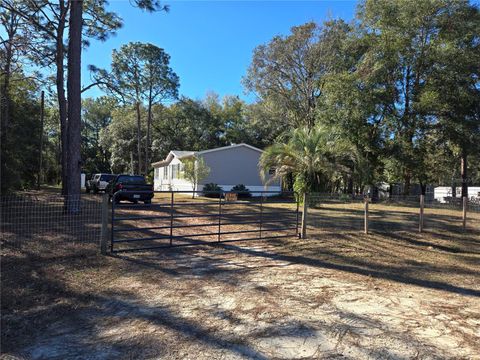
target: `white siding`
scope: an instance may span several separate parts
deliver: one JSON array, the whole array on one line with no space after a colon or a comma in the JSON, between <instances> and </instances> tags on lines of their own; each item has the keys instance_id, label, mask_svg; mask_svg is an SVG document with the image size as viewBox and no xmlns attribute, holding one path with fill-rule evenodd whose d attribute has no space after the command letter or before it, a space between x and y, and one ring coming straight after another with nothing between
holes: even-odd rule
<instances>
[{"instance_id":1,"label":"white siding","mask_svg":"<svg viewBox=\"0 0 480 360\"><path fill-rule=\"evenodd\" d=\"M183 167L181 160L176 157L174 157L168 166L156 168L159 171L155 173L154 185L154 189L158 191L166 191L170 190L179 191L189 191L193 190L192 185L190 182L182 178L181 178L180 174Z\"/></svg>"},{"instance_id":2,"label":"white siding","mask_svg":"<svg viewBox=\"0 0 480 360\"><path fill-rule=\"evenodd\" d=\"M452 195L452 188L450 187L436 187L434 190L434 199L440 202L443 203L445 202L445 197L451 197ZM480 197L480 187L468 187L468 196L469 198L473 197L478 198ZM457 185L456 190L456 197L461 197L461 187Z\"/></svg>"},{"instance_id":3,"label":"white siding","mask_svg":"<svg viewBox=\"0 0 480 360\"><path fill-rule=\"evenodd\" d=\"M228 191L236 185L241 184L245 185L250 191L272 191L281 192L281 186L280 182L276 181L265 187L259 174L258 162L261 152L245 146L237 146L216 151L210 151L203 154L198 154L204 159L206 164L210 169L210 173L208 177L199 183L197 190L203 190L203 184L210 183L217 183L224 191ZM182 161L176 155L167 166L155 168L154 189L159 190L192 191L193 187L190 182L178 176L174 176L178 173L178 166L183 167ZM259 193L253 193L254 196L259 196Z\"/></svg>"}]
</instances>

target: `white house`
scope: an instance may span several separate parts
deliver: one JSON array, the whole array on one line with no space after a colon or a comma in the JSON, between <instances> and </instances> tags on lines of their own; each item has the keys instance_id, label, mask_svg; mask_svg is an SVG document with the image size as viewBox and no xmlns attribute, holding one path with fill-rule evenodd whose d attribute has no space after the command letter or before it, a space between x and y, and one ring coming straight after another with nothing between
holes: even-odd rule
<instances>
[{"instance_id":1,"label":"white house","mask_svg":"<svg viewBox=\"0 0 480 360\"><path fill-rule=\"evenodd\" d=\"M434 192L434 198L439 202L444 203L446 202L446 198L452 197L452 187L435 187ZM479 199L480 197L480 187L468 187L468 197L471 198ZM456 197L459 198L461 197L461 193L462 189L461 186L457 186L456 189Z\"/></svg>"},{"instance_id":2,"label":"white house","mask_svg":"<svg viewBox=\"0 0 480 360\"><path fill-rule=\"evenodd\" d=\"M192 151L182 151L172 150L164 160L151 164L154 168L154 190L162 190L189 191L193 190L193 184L182 177L183 161L188 158L203 158L204 162L210 169L209 175L198 183L197 190L202 190L204 184L211 183L217 184L225 191L229 191L234 185L243 184L251 191L281 191L281 186L280 181L276 181L269 183L266 187L261 178L258 165L260 156L263 151L250 145L242 143L234 145L196 152ZM252 196L260 195L253 193Z\"/></svg>"}]
</instances>

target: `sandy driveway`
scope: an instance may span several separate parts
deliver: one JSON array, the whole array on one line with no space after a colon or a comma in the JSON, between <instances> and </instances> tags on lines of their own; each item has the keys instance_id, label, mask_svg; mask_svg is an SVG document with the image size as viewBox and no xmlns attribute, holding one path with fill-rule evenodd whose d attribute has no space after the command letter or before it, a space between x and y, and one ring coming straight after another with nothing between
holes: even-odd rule
<instances>
[{"instance_id":1,"label":"sandy driveway","mask_svg":"<svg viewBox=\"0 0 480 360\"><path fill-rule=\"evenodd\" d=\"M477 346L480 339L480 285L478 281L478 255L464 255L466 266L460 270L465 283L441 281L443 274L435 275L436 269L428 268L433 277L423 276L423 284L411 271L416 268L420 274L429 264L419 262L394 279L380 266L363 266L357 261L336 261L363 247L360 241L354 246L346 247L333 239L317 241L284 240L167 251L162 253L126 255L118 258L97 258L98 263L86 266L91 259L77 264L81 269L65 271L61 280L70 284L63 299L52 305L48 323L42 322L31 341L14 350L11 354L36 359L94 359L153 358L228 359L242 358L275 359L327 358L356 359L480 359ZM432 262L442 260L443 255L431 250Z\"/></svg>"}]
</instances>

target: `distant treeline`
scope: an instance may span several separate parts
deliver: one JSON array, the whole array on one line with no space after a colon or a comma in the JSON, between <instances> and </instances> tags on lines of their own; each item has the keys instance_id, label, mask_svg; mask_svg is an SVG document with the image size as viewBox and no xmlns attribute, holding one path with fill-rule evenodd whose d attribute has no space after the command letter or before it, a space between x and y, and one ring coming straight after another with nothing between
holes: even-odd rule
<instances>
[{"instance_id":1,"label":"distant treeline","mask_svg":"<svg viewBox=\"0 0 480 360\"><path fill-rule=\"evenodd\" d=\"M384 182L403 184L404 193L408 193L414 184L453 185L463 186L480 184L480 16L478 6L467 1L431 0L404 0L394 1L368 0L360 3L354 21L330 20L320 24L308 23L292 28L290 34L276 37L255 49L251 64L243 80L246 89L257 94L257 101L249 105L234 95L221 99L212 92L201 101L178 96L179 79L170 67L168 54L152 44L130 43L113 52L110 70L91 67L93 82L104 90L106 96L83 100L82 121L82 168L84 172L137 172L151 175L150 162L162 159L171 149L200 150L235 143L245 142L268 150L263 166L275 165L289 186L322 191L351 191ZM40 130L39 107L39 90L45 86L32 75L19 57L8 84L11 104L8 139L1 144L7 170L2 176L2 188L33 186L38 168ZM42 177L44 182L61 182L61 145L58 98L54 90L48 98L45 116Z\"/></svg>"}]
</instances>

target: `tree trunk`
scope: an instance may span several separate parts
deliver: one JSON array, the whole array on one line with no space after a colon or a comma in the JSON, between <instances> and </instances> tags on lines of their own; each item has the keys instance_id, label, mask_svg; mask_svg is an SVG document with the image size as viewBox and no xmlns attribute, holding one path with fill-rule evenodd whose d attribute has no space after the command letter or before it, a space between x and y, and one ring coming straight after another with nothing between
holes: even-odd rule
<instances>
[{"instance_id":1,"label":"tree trunk","mask_svg":"<svg viewBox=\"0 0 480 360\"><path fill-rule=\"evenodd\" d=\"M353 199L355 195L354 192L354 187L353 178L351 175L348 179L348 188L347 193L350 194Z\"/></svg>"},{"instance_id":2,"label":"tree trunk","mask_svg":"<svg viewBox=\"0 0 480 360\"><path fill-rule=\"evenodd\" d=\"M5 154L6 145L8 128L10 123L10 113L9 111L10 107L9 84L10 78L11 56L12 58L11 46L7 45L6 57L5 62L6 62L3 75L4 80L2 84L0 96L1 96L1 118L0 155L1 167L0 172L2 179L6 179L7 160ZM2 183L2 188L6 185Z\"/></svg>"},{"instance_id":3,"label":"tree trunk","mask_svg":"<svg viewBox=\"0 0 480 360\"><path fill-rule=\"evenodd\" d=\"M149 93L148 109L147 122L147 131L146 135L145 154L145 175L147 175L149 170L149 159L150 137L151 128L152 116L152 87L150 84Z\"/></svg>"},{"instance_id":4,"label":"tree trunk","mask_svg":"<svg viewBox=\"0 0 480 360\"><path fill-rule=\"evenodd\" d=\"M40 118L41 122L40 135L39 156L39 164L37 178L37 190L40 190L40 186L42 181L42 172L43 152L44 122L44 91L41 91L41 101Z\"/></svg>"},{"instance_id":5,"label":"tree trunk","mask_svg":"<svg viewBox=\"0 0 480 360\"><path fill-rule=\"evenodd\" d=\"M468 179L467 158L467 152L465 148L462 149L461 162L461 168L462 188L462 197L468 197Z\"/></svg>"},{"instance_id":6,"label":"tree trunk","mask_svg":"<svg viewBox=\"0 0 480 360\"><path fill-rule=\"evenodd\" d=\"M78 212L81 187L81 157L80 153L81 141L81 68L82 34L82 22L83 0L70 0L69 40L68 53L68 75L67 79L68 101L68 140L67 191L69 196L68 207L68 212Z\"/></svg>"},{"instance_id":7,"label":"tree trunk","mask_svg":"<svg viewBox=\"0 0 480 360\"><path fill-rule=\"evenodd\" d=\"M134 174L135 173L134 162L134 155L132 150L130 153L130 174Z\"/></svg>"},{"instance_id":8,"label":"tree trunk","mask_svg":"<svg viewBox=\"0 0 480 360\"><path fill-rule=\"evenodd\" d=\"M425 196L426 194L426 184L425 184L422 182L420 182L421 191L421 195Z\"/></svg>"},{"instance_id":9,"label":"tree trunk","mask_svg":"<svg viewBox=\"0 0 480 360\"><path fill-rule=\"evenodd\" d=\"M0 174L2 179L6 178L7 161L5 153L8 129L10 122L10 103L11 103L9 91L10 87L11 67L13 53L12 42L15 34L14 32L13 25L15 21L14 17L15 15L11 13L10 24L7 31L7 40L5 43L5 65L2 71L3 83L2 81L0 96L0 115L1 119L0 130L1 133L0 138ZM9 185L2 183L2 188Z\"/></svg>"},{"instance_id":10,"label":"tree trunk","mask_svg":"<svg viewBox=\"0 0 480 360\"><path fill-rule=\"evenodd\" d=\"M137 126L137 142L138 162L138 167L137 165L138 174L140 175L142 171L141 156L141 121L140 106L140 102L136 100L136 106Z\"/></svg>"},{"instance_id":11,"label":"tree trunk","mask_svg":"<svg viewBox=\"0 0 480 360\"><path fill-rule=\"evenodd\" d=\"M61 170L62 192L63 195L68 195L68 192L66 184L67 180L68 145L67 122L67 105L65 95L64 64L64 47L63 42L67 9L66 11L64 0L60 0L59 3L61 18L58 25L56 36L56 55L55 59L56 65L56 84L57 98L59 109L59 113L61 144Z\"/></svg>"},{"instance_id":12,"label":"tree trunk","mask_svg":"<svg viewBox=\"0 0 480 360\"><path fill-rule=\"evenodd\" d=\"M411 181L411 175L410 171L406 170L404 174L404 184L403 195L406 196L410 195Z\"/></svg>"}]
</instances>

